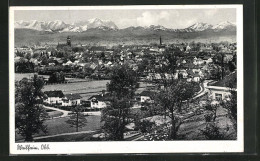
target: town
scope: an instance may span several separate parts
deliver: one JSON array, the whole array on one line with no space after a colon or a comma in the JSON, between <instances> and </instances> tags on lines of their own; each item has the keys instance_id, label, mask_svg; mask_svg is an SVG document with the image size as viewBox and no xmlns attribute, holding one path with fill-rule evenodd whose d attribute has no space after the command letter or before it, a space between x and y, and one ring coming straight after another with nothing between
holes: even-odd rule
<instances>
[{"instance_id":1,"label":"town","mask_svg":"<svg viewBox=\"0 0 260 161\"><path fill-rule=\"evenodd\" d=\"M230 109L236 90L236 51L237 43L221 42L215 43L211 42L205 43L191 41L187 42L178 42L171 44L164 43L162 36L158 37L158 42L145 45L131 45L121 44L114 46L97 46L85 44L74 43L75 38L68 35L62 42L18 46L15 47L15 77L16 83L25 79L33 79L35 74L44 81L44 98L42 104L48 115L46 122L47 127L50 134L39 133L34 136L34 141L51 141L64 140L69 141L81 140L85 141L98 140L166 140L170 139L185 140L192 140L219 139L223 140L236 139L236 129L234 121L229 117ZM125 100L124 95L121 95L124 103L129 101L129 113L122 119L124 124L121 137L110 137L109 132L116 135L111 129L107 130L112 117L117 117L111 114L101 119L105 113L115 105L113 93L110 86L114 80L120 81L120 77L115 77L115 73L121 69L126 71L125 76L129 72L135 76L136 86L132 97ZM75 130L65 125L69 118L75 116L79 119L79 113L88 119L85 123L83 118L82 123L76 122L76 134L70 135L71 140L67 140L63 137L57 136L63 133L70 133ZM173 88L168 82L176 82L182 87L186 89L186 93L180 90L176 91L176 95L169 96L169 100L162 96L168 87ZM178 118L174 134L167 134L173 126L171 120ZM204 128L207 122L217 122L219 129L215 126L211 129ZM17 141L23 139L22 135L17 134ZM170 103L181 109L171 109ZM56 137L43 137L49 135L57 135ZM80 113L76 110L79 106L81 108ZM170 102L178 97L175 102Z\"/></svg>"}]
</instances>

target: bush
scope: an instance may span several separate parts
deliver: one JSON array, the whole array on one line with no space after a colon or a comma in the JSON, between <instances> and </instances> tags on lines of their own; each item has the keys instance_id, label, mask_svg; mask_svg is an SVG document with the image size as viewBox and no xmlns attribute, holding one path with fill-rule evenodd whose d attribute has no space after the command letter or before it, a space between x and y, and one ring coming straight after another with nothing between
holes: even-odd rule
<instances>
[{"instance_id":1,"label":"bush","mask_svg":"<svg viewBox=\"0 0 260 161\"><path fill-rule=\"evenodd\" d=\"M150 122L149 120L143 120L141 121L137 121L135 125L137 130L139 130L143 133L147 133L151 131L151 130L155 124L154 122Z\"/></svg>"}]
</instances>

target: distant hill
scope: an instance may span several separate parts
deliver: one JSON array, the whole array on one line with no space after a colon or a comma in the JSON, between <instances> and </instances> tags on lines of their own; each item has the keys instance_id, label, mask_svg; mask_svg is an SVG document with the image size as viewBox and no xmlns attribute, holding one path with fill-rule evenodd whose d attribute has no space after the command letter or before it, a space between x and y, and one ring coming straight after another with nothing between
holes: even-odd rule
<instances>
[{"instance_id":1,"label":"distant hill","mask_svg":"<svg viewBox=\"0 0 260 161\"><path fill-rule=\"evenodd\" d=\"M160 36L163 38L164 43L172 43L177 41L181 42L198 41L202 42L209 41L213 42L226 41L236 41L236 27L233 23L227 22L223 22L214 26L209 24L203 23L195 23L195 24L183 29L170 29L163 26L157 25L159 26L152 25L148 27L134 27L132 26L124 29L120 29L111 21L106 21L98 19L93 19L83 22L79 22L72 24L65 24L64 22L60 21L45 22L31 21L28 22L22 21L15 22L15 45L19 46L22 45L34 44L38 42L41 43L52 43L57 44L58 42L62 43L66 41L66 36L71 36L72 43L91 44L106 45L123 44L147 44L157 42Z\"/></svg>"}]
</instances>

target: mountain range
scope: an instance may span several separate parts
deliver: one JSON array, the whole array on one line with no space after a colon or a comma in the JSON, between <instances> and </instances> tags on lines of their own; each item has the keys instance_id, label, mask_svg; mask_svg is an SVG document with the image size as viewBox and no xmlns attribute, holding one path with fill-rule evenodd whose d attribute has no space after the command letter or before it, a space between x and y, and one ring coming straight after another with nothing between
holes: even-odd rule
<instances>
[{"instance_id":1,"label":"mountain range","mask_svg":"<svg viewBox=\"0 0 260 161\"><path fill-rule=\"evenodd\" d=\"M15 21L15 45L22 46L20 45L29 44L42 43L55 44L66 41L66 37L70 36L73 44L84 43L82 44L115 45L123 43L126 44L141 44L158 43L159 37L161 36L164 43L173 43L177 41L181 42L194 41L206 42L210 41L212 42L229 41L233 42L236 41L236 25L228 21L213 25L205 23L197 23L182 29L173 29L158 25L152 25L148 27L136 26L131 26L123 29L119 29L114 22L95 18L86 21L76 22L72 24L69 24L59 20L46 22L33 20L34 21Z\"/></svg>"},{"instance_id":2,"label":"mountain range","mask_svg":"<svg viewBox=\"0 0 260 161\"><path fill-rule=\"evenodd\" d=\"M103 20L96 18L92 19L90 19L86 21L74 22L76 23L69 24L64 22L60 20L50 21L47 22L43 21L31 20L33 21L16 21L14 25L16 29L30 29L39 31L54 32L60 32L58 33L67 32L83 32L92 29L96 29L106 31L130 30L134 31L135 30L150 30L157 31L178 32L200 32L204 31L209 30L216 32L223 31L221 30L226 30L235 31L236 29L236 25L228 21L222 22L216 25L213 25L205 23L199 22L201 23L196 23L186 28L182 29L175 29L167 28L163 26L159 25L152 25L148 27L144 27L138 26L137 27L131 26L123 29L119 29L114 22L107 20Z\"/></svg>"}]
</instances>

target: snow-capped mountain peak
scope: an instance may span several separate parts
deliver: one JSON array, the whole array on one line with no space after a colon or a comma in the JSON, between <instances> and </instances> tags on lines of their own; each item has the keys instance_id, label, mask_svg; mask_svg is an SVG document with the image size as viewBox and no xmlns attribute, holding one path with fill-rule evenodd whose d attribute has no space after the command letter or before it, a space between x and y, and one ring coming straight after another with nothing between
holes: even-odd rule
<instances>
[{"instance_id":1,"label":"snow-capped mountain peak","mask_svg":"<svg viewBox=\"0 0 260 161\"><path fill-rule=\"evenodd\" d=\"M232 27L235 27L235 24L228 21L223 21L225 22L222 22L218 24L213 26L212 29L215 29L220 30Z\"/></svg>"},{"instance_id":2,"label":"snow-capped mountain peak","mask_svg":"<svg viewBox=\"0 0 260 161\"><path fill-rule=\"evenodd\" d=\"M99 18L95 18L87 21L76 22L71 24L67 24L64 22L60 20L49 21L47 22L34 20L28 21L23 21L23 20L15 22L15 28L24 28L37 30L42 31L50 31L69 32L82 32L87 30L91 28L105 28L107 31L108 29L117 30L118 28L112 21L97 19Z\"/></svg>"},{"instance_id":3,"label":"snow-capped mountain peak","mask_svg":"<svg viewBox=\"0 0 260 161\"><path fill-rule=\"evenodd\" d=\"M164 30L164 31L169 29L165 27L160 25L152 25L148 27L151 29L156 30Z\"/></svg>"},{"instance_id":4,"label":"snow-capped mountain peak","mask_svg":"<svg viewBox=\"0 0 260 161\"><path fill-rule=\"evenodd\" d=\"M102 20L98 18L88 19L90 20L76 22L69 24L64 22L60 20L48 21L39 21L35 20L27 21L20 20L15 22L15 28L20 28L31 29L40 31L61 32L82 32L86 31L90 29L97 29L101 30L108 31L114 30L115 31L119 30L115 23L109 20ZM133 27L129 27L126 29L131 30L152 30L156 31L185 32L200 32L208 30L212 30L218 32L224 30L228 30L233 31L237 28L235 24L228 21L226 21L215 25L214 26L210 24L200 22L183 29L170 29L160 25L152 25L148 27L143 27L139 26Z\"/></svg>"},{"instance_id":5,"label":"snow-capped mountain peak","mask_svg":"<svg viewBox=\"0 0 260 161\"><path fill-rule=\"evenodd\" d=\"M199 22L201 23L196 23L192 25L185 29L187 29L195 31L204 31L205 30L213 28L212 27L212 25L205 23Z\"/></svg>"}]
</instances>

